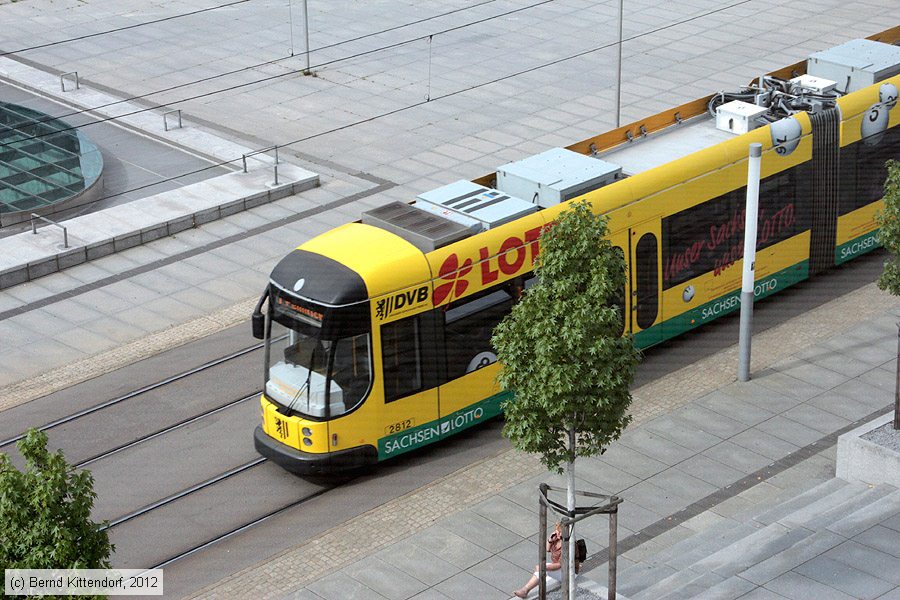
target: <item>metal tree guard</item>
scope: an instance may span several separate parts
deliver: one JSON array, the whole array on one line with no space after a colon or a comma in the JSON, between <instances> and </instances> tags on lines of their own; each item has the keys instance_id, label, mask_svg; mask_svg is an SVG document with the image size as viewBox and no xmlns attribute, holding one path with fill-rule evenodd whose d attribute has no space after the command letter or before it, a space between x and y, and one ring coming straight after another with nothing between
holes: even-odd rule
<instances>
[{"instance_id":1,"label":"metal tree guard","mask_svg":"<svg viewBox=\"0 0 900 600\"><path fill-rule=\"evenodd\" d=\"M577 507L570 513L565 506L548 498L548 491L565 492L566 488L556 488L543 483L539 487L539 534L538 555L539 600L546 600L546 563L545 556L547 540L547 507L560 516L562 527L562 572L563 589L566 590L570 565L568 554L568 542L573 524L595 514L609 514L608 600L616 600L617 528L617 510L623 500L616 496L611 496L576 490L575 495L603 500L602 504L585 507Z\"/></svg>"}]
</instances>

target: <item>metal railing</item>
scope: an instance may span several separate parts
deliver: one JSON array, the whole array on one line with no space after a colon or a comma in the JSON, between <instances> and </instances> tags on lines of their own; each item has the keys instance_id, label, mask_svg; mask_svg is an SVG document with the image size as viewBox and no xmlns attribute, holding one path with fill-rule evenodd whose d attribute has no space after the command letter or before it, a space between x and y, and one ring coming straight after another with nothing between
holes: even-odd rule
<instances>
[{"instance_id":1,"label":"metal railing","mask_svg":"<svg viewBox=\"0 0 900 600\"><path fill-rule=\"evenodd\" d=\"M61 91L64 92L68 91L65 86L65 78L69 76L75 76L70 79L73 79L75 83L75 89L79 89L80 87L79 79L77 70L72 72L64 73L60 75L60 79Z\"/></svg>"},{"instance_id":2,"label":"metal railing","mask_svg":"<svg viewBox=\"0 0 900 600\"><path fill-rule=\"evenodd\" d=\"M39 219L51 225L57 226L63 230L64 243L64 247L69 248L68 241L67 228L47 218L32 212L30 220L33 234L37 234L37 226L35 220Z\"/></svg>"},{"instance_id":3,"label":"metal railing","mask_svg":"<svg viewBox=\"0 0 900 600\"><path fill-rule=\"evenodd\" d=\"M268 153L274 151L274 185L279 185L278 175L279 153L279 146L277 145L272 146L253 151L242 155L243 172L248 173L247 158L255 155Z\"/></svg>"},{"instance_id":4,"label":"metal railing","mask_svg":"<svg viewBox=\"0 0 900 600\"><path fill-rule=\"evenodd\" d=\"M170 110L163 113L164 129L165 131L169 131L168 121L167 119L168 115L173 114L177 114L177 121L178 125L177 128L182 128L182 118L181 109L173 109L175 110Z\"/></svg>"},{"instance_id":5,"label":"metal railing","mask_svg":"<svg viewBox=\"0 0 900 600\"><path fill-rule=\"evenodd\" d=\"M560 522L562 526L562 582L564 591L568 590L568 568L574 568L574 560L569 560L568 549L572 528L576 522L597 514L609 514L608 577L608 600L616 600L617 544L617 510L623 500L616 496L611 496L576 490L575 495L602 500L601 504L585 507L577 507L571 512L563 505L548 498L548 491L566 492L566 488L556 488L542 482L539 487L539 539L538 543L539 587L538 599L546 600L546 566L547 526L547 511L548 507L560 516Z\"/></svg>"}]
</instances>

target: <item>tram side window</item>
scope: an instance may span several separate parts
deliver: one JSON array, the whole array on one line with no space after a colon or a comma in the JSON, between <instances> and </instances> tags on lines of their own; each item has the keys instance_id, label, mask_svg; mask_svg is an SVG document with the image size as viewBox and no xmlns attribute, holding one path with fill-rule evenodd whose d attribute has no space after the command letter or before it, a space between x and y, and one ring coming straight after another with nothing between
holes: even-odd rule
<instances>
[{"instance_id":1,"label":"tram side window","mask_svg":"<svg viewBox=\"0 0 900 600\"><path fill-rule=\"evenodd\" d=\"M662 226L663 274L663 288L668 289L710 271L718 275L742 258L745 221L746 186L664 218ZM757 251L796 235L809 228L807 211L798 197L797 173L792 169L768 177L760 181L757 232Z\"/></svg>"},{"instance_id":2,"label":"tram side window","mask_svg":"<svg viewBox=\"0 0 900 600\"><path fill-rule=\"evenodd\" d=\"M422 361L421 324L419 316L413 316L382 326L381 331L382 357L382 369L384 380L385 401L390 402L422 390Z\"/></svg>"},{"instance_id":3,"label":"tram side window","mask_svg":"<svg viewBox=\"0 0 900 600\"><path fill-rule=\"evenodd\" d=\"M840 214L846 214L882 198L884 194L884 184L887 177L886 161L890 159L900 160L900 127L897 126L854 143L842 149L840 158L841 174Z\"/></svg>"},{"instance_id":4,"label":"tram side window","mask_svg":"<svg viewBox=\"0 0 900 600\"><path fill-rule=\"evenodd\" d=\"M647 329L655 322L658 312L657 238L651 233L645 233L639 240L636 246L635 256L637 297L636 299L637 325L643 329Z\"/></svg>"},{"instance_id":5,"label":"tram side window","mask_svg":"<svg viewBox=\"0 0 900 600\"><path fill-rule=\"evenodd\" d=\"M452 380L492 363L497 359L491 343L492 331L510 311L515 297L509 288L503 287L485 291L470 298L451 303L445 314L445 347L447 367L447 379Z\"/></svg>"}]
</instances>

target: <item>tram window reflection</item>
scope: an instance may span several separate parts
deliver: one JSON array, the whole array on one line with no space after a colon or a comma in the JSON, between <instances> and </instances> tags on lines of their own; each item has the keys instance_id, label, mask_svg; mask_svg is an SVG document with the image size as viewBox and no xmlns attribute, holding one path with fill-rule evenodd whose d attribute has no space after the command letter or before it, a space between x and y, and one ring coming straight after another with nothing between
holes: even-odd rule
<instances>
[{"instance_id":1,"label":"tram window reflection","mask_svg":"<svg viewBox=\"0 0 900 600\"><path fill-rule=\"evenodd\" d=\"M292 321L290 328L274 320L269 344L274 363L270 365L265 395L271 400L294 412L313 417L334 417L352 410L366 397L371 384L370 335L366 333L334 340L320 340L319 328Z\"/></svg>"},{"instance_id":2,"label":"tram window reflection","mask_svg":"<svg viewBox=\"0 0 900 600\"><path fill-rule=\"evenodd\" d=\"M412 394L421 390L423 386L422 379L421 329L419 316L413 316L382 326L381 337L385 401L389 402Z\"/></svg>"},{"instance_id":3,"label":"tram window reflection","mask_svg":"<svg viewBox=\"0 0 900 600\"><path fill-rule=\"evenodd\" d=\"M514 295L506 287L476 294L474 297L452 303L445 314L445 347L447 366L447 379L451 380L465 375L481 365L471 363L477 355L486 353L495 354L491 342L494 329L511 310Z\"/></svg>"}]
</instances>

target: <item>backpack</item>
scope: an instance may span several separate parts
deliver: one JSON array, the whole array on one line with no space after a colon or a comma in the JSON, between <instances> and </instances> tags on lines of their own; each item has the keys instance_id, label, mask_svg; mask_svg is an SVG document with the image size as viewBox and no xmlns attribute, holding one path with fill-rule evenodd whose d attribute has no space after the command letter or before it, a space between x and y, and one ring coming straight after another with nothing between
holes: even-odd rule
<instances>
[{"instance_id":1,"label":"backpack","mask_svg":"<svg viewBox=\"0 0 900 600\"><path fill-rule=\"evenodd\" d=\"M575 561L580 563L585 561L587 557L587 552L586 543L584 539L578 539L575 543Z\"/></svg>"}]
</instances>

